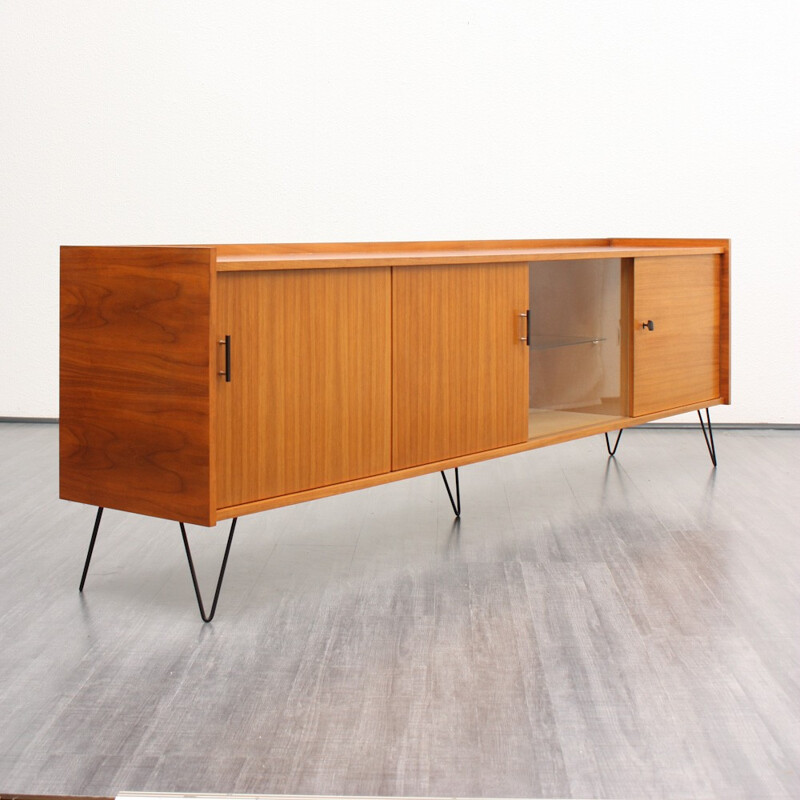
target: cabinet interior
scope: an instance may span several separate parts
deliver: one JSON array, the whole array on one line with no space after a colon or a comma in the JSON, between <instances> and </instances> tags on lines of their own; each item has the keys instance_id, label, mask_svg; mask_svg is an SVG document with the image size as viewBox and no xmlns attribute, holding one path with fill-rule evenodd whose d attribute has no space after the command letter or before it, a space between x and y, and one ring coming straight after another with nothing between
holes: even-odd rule
<instances>
[{"instance_id":1,"label":"cabinet interior","mask_svg":"<svg viewBox=\"0 0 800 800\"><path fill-rule=\"evenodd\" d=\"M625 397L622 352L622 263L620 258L531 262L529 266L529 438L533 439L616 419L627 415Z\"/></svg>"}]
</instances>

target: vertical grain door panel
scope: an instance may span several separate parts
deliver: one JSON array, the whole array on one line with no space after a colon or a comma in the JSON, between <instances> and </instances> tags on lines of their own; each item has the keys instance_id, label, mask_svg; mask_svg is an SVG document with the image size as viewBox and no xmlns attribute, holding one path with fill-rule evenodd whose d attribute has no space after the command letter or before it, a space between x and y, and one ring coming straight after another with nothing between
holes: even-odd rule
<instances>
[{"instance_id":1,"label":"vertical grain door panel","mask_svg":"<svg viewBox=\"0 0 800 800\"><path fill-rule=\"evenodd\" d=\"M634 263L632 336L633 350L632 412L634 416L654 413L718 398L720 394L720 338L721 258L715 255L635 258ZM653 330L646 329L647 321L653 321Z\"/></svg>"},{"instance_id":2,"label":"vertical grain door panel","mask_svg":"<svg viewBox=\"0 0 800 800\"><path fill-rule=\"evenodd\" d=\"M221 508L386 472L390 469L391 311L391 274L388 268L302 270L229 273L218 276L220 338L231 335L231 382L219 379L217 401L218 459L218 504Z\"/></svg>"},{"instance_id":3,"label":"vertical grain door panel","mask_svg":"<svg viewBox=\"0 0 800 800\"><path fill-rule=\"evenodd\" d=\"M528 308L528 264L469 264L401 267L393 268L393 430L392 469L399 469L526 441L528 426L528 349L519 337L524 333L524 321L518 316Z\"/></svg>"}]
</instances>

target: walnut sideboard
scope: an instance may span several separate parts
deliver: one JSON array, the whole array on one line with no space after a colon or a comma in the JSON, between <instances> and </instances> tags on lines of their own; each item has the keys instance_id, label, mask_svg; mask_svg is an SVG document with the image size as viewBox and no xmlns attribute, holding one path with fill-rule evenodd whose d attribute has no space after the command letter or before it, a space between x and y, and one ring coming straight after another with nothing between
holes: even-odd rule
<instances>
[{"instance_id":1,"label":"walnut sideboard","mask_svg":"<svg viewBox=\"0 0 800 800\"><path fill-rule=\"evenodd\" d=\"M81 588L104 507L180 521L191 566L183 522L210 526L224 519L431 472L595 434L607 433L683 412L706 409L709 450L716 464L707 408L730 401L729 241L722 239L590 239L554 240L108 247L65 246L61 248L60 497L99 507Z\"/></svg>"}]
</instances>

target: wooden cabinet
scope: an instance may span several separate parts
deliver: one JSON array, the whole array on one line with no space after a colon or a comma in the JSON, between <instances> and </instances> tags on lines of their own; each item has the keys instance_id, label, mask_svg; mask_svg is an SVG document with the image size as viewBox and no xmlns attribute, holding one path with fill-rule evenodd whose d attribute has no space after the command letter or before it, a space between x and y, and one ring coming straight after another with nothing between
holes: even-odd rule
<instances>
[{"instance_id":1,"label":"wooden cabinet","mask_svg":"<svg viewBox=\"0 0 800 800\"><path fill-rule=\"evenodd\" d=\"M347 491L628 426L693 409L729 402L729 249L727 240L596 240L204 246L200 247L63 247L61 254L61 375L60 492L64 499L205 525L251 512Z\"/></svg>"}]
</instances>

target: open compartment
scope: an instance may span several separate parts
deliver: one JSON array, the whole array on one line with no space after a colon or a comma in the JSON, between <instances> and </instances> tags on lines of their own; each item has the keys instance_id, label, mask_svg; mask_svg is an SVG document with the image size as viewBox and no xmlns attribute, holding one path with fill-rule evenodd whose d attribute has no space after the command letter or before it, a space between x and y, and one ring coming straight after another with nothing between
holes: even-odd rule
<instances>
[{"instance_id":1,"label":"open compartment","mask_svg":"<svg viewBox=\"0 0 800 800\"><path fill-rule=\"evenodd\" d=\"M622 285L621 258L539 261L530 263L529 290L529 335L530 355L529 400L529 438L546 436L610 421L628 414L622 356Z\"/></svg>"}]
</instances>

